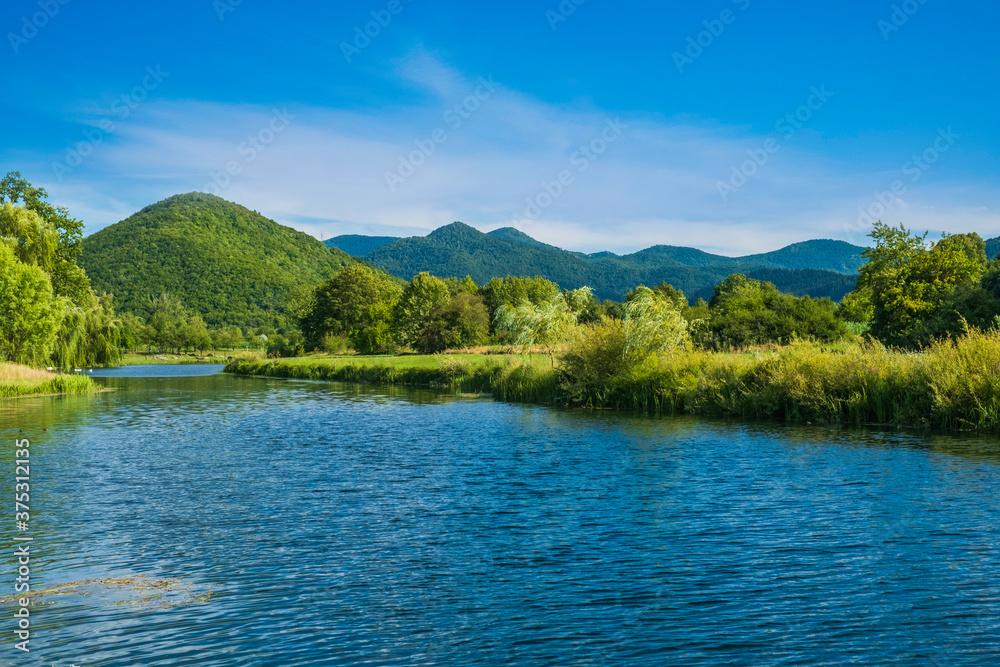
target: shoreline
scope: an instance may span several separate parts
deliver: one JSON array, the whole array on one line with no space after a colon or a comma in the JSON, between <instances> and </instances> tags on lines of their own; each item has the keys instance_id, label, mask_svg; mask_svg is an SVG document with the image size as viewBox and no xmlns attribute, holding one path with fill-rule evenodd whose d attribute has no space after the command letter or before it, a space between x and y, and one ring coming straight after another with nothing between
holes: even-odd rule
<instances>
[{"instance_id":1,"label":"shoreline","mask_svg":"<svg viewBox=\"0 0 1000 667\"><path fill-rule=\"evenodd\" d=\"M870 343L837 350L811 343L796 343L778 348L735 352L688 351L669 356L634 371L610 377L569 378L565 370L538 362L523 364L489 358L475 362L442 354L436 357L330 358L296 358L284 360L233 359L222 372L245 376L332 381L372 385L425 387L491 395L495 400L545 405L612 409L648 413L779 421L788 423L913 428L926 430L1000 432L1000 332L979 333L953 340L942 340L915 354Z\"/></svg>"},{"instance_id":2,"label":"shoreline","mask_svg":"<svg viewBox=\"0 0 1000 667\"><path fill-rule=\"evenodd\" d=\"M106 390L86 375L57 373L4 362L0 364L0 399L11 399L31 397L98 393Z\"/></svg>"}]
</instances>

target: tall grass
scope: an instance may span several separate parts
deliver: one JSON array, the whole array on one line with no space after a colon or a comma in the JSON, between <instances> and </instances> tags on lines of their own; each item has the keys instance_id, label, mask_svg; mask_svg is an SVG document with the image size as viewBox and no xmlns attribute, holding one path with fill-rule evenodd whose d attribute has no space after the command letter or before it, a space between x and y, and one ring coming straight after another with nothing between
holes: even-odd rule
<instances>
[{"instance_id":1,"label":"tall grass","mask_svg":"<svg viewBox=\"0 0 1000 667\"><path fill-rule=\"evenodd\" d=\"M906 352L871 343L832 348L806 342L745 352L681 351L611 374L601 364L577 365L586 376L573 376L566 364L553 370L546 365L492 362L473 364L466 360L442 358L437 367L408 368L402 365L347 364L336 367L318 364L233 360L225 371L241 374L391 385L437 387L469 392L488 392L499 400L711 416L729 416L797 422L910 426L950 429L1000 430L1000 331L972 331L962 338L937 341L922 352Z\"/></svg>"},{"instance_id":2,"label":"tall grass","mask_svg":"<svg viewBox=\"0 0 1000 667\"><path fill-rule=\"evenodd\" d=\"M393 386L406 386L440 388L473 393L488 393L501 400L516 402L555 403L559 393L557 375L538 363L523 364L508 355L501 360L491 359L473 363L468 359L449 356L438 356L433 367L426 365L426 359L417 359L418 366L407 367L398 363L401 358L394 358L392 365L372 359L367 363L305 363L297 358L294 363L246 358L233 359L225 368L225 372L241 375L332 381Z\"/></svg>"},{"instance_id":3,"label":"tall grass","mask_svg":"<svg viewBox=\"0 0 1000 667\"><path fill-rule=\"evenodd\" d=\"M12 363L0 362L0 398L11 398L24 396L48 394L83 393L89 393L99 390L99 386L87 376L59 374Z\"/></svg>"},{"instance_id":4,"label":"tall grass","mask_svg":"<svg viewBox=\"0 0 1000 667\"><path fill-rule=\"evenodd\" d=\"M961 338L937 341L921 352L895 351L875 342L833 350L814 343L799 342L780 348L739 353L679 352L633 372L597 378L566 378L567 385L576 390L575 402L581 405L703 415L777 419L788 421L932 427L950 429L1000 430L1000 331L973 331Z\"/></svg>"}]
</instances>

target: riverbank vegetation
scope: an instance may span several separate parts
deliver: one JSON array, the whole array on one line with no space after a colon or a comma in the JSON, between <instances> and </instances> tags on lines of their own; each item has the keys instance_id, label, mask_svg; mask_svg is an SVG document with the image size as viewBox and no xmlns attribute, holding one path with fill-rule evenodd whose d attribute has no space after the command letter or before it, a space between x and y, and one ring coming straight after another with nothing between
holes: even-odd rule
<instances>
[{"instance_id":1,"label":"riverbank vegetation","mask_svg":"<svg viewBox=\"0 0 1000 667\"><path fill-rule=\"evenodd\" d=\"M934 243L903 228L876 224L855 288L839 302L783 293L773 284L733 273L716 285L710 299L691 301L670 283L634 287L621 302L597 299L587 286L569 291L542 277L495 276L485 283L421 272L406 282L362 262L334 262L339 269L321 283L285 285L280 328L264 325L245 331L225 319L223 306L209 313L192 312L173 294L146 295L142 308L116 314L112 295L95 293L78 262L83 226L64 209L49 205L46 194L11 171L0 185L0 361L65 369L119 364L125 359L167 362L210 360L207 350L224 350L227 357L254 350L260 358L237 357L228 367L232 372L300 378L449 387L486 392L503 399L664 412L852 423L922 424L946 428L997 428L1000 405L993 378L1000 374L1000 260L987 258L985 242L976 234L949 235ZM506 354L445 355L441 352L485 350Z\"/></svg>"},{"instance_id":2,"label":"riverbank vegetation","mask_svg":"<svg viewBox=\"0 0 1000 667\"><path fill-rule=\"evenodd\" d=\"M1000 332L974 330L957 339L941 339L919 352L889 348L875 341L829 345L804 341L732 351L685 350L622 361L622 336L617 329L598 328L567 347L555 369L549 366L548 355L534 355L526 362L513 355L438 355L382 357L308 357L286 360L243 357L230 362L225 371L242 375L445 388L458 391L491 393L498 400L643 411L656 414L677 414L783 420L792 422L960 429L1000 430Z\"/></svg>"},{"instance_id":3,"label":"riverbank vegetation","mask_svg":"<svg viewBox=\"0 0 1000 667\"><path fill-rule=\"evenodd\" d=\"M450 387L461 391L486 391L501 399L653 412L852 424L883 424L959 429L1000 430L1000 332L997 328L1000 262L987 260L983 241L976 234L947 236L933 245L903 229L877 225L857 289L838 306L826 299L799 298L779 292L774 286L734 274L717 286L711 301L692 304L669 285L635 288L622 303L596 302L585 289L564 292L540 279L496 279L478 291L423 274L401 290L364 266L352 267L353 276L329 282L313 303L313 315L322 310L306 340L335 334L357 348L377 339L382 343L365 351L391 353L407 342L393 334L407 317L409 347L419 347L421 328L434 321L436 331L447 330L437 315L456 292L478 296L489 317L475 335L507 344L511 352L542 348L550 362L485 359L480 364L440 354L437 369L396 356L394 364L370 359L332 363L237 359L226 368L233 373L346 381ZM357 302L368 306L350 310L339 306L353 293L364 295Z\"/></svg>"},{"instance_id":4,"label":"riverbank vegetation","mask_svg":"<svg viewBox=\"0 0 1000 667\"><path fill-rule=\"evenodd\" d=\"M11 398L25 396L76 393L88 393L98 391L100 387L88 377L81 375L74 375L51 372L18 364L0 362L0 398Z\"/></svg>"}]
</instances>

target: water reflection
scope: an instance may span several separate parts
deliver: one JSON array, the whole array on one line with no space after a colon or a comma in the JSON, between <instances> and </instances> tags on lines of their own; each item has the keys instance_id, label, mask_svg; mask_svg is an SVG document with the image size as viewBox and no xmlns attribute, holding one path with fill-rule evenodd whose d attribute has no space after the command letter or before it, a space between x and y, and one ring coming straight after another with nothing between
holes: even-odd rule
<instances>
[{"instance_id":1,"label":"water reflection","mask_svg":"<svg viewBox=\"0 0 1000 667\"><path fill-rule=\"evenodd\" d=\"M38 614L38 654L51 664L275 665L710 664L994 664L1000 657L995 641L1000 593L997 581L1000 472L995 438L651 417L513 405L442 393L212 375L174 378L101 378L113 391L93 396L0 401L0 435L9 440L22 428L32 439L32 524L41 586L74 593L46 596ZM11 470L14 453L5 447L0 464ZM150 583L164 581L160 605ZM0 565L11 572L10 553L2 553Z\"/></svg>"}]
</instances>

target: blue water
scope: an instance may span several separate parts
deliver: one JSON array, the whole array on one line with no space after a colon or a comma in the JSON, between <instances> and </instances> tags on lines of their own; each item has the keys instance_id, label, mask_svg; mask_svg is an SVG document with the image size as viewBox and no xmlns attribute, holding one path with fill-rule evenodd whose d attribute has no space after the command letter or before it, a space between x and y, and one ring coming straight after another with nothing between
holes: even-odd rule
<instances>
[{"instance_id":1,"label":"blue water","mask_svg":"<svg viewBox=\"0 0 1000 667\"><path fill-rule=\"evenodd\" d=\"M0 664L76 665L804 665L809 664L1000 665L1000 446L994 439L742 424L558 410L431 393L216 375L200 377L101 379L116 391L90 396L0 401L0 436L32 438L33 582L45 594L34 608L30 659L12 655L13 602L0 609ZM4 549L0 581L12 581L15 567ZM5 446L2 464L13 473L13 451Z\"/></svg>"}]
</instances>

